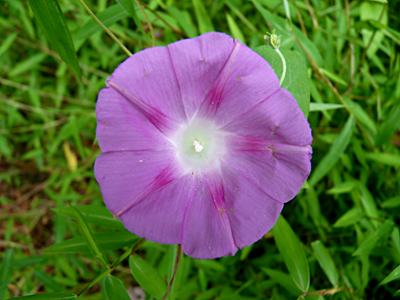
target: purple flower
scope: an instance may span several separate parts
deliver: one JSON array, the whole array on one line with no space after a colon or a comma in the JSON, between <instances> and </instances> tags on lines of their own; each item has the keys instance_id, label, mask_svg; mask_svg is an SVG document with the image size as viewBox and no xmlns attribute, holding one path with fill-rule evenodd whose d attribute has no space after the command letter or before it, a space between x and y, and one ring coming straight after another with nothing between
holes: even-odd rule
<instances>
[{"instance_id":1,"label":"purple flower","mask_svg":"<svg viewBox=\"0 0 400 300\"><path fill-rule=\"evenodd\" d=\"M226 34L211 32L195 38L176 42L166 47L156 47L139 52L122 63L107 80L107 87L100 92L96 108L98 140L102 151L95 163L95 176L100 185L106 206L124 225L128 230L151 241L168 244L182 244L184 252L190 256L203 259L232 255L240 248L254 243L273 227L285 203L297 194L310 172L311 143L312 139L310 127L293 96L279 85L279 80L271 67L264 59L247 47Z\"/></svg>"}]
</instances>

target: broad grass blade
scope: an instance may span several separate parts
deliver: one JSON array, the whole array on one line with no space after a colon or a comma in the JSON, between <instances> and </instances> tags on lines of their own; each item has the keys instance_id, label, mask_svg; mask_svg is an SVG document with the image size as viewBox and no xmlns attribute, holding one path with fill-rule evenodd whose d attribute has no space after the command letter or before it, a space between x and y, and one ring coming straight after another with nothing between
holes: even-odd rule
<instances>
[{"instance_id":1,"label":"broad grass blade","mask_svg":"<svg viewBox=\"0 0 400 300\"><path fill-rule=\"evenodd\" d=\"M144 290L157 299L159 299L163 297L167 290L167 287L164 281L159 274L155 268L150 265L145 261L139 257L134 255L129 258L129 265L132 273L135 279Z\"/></svg>"},{"instance_id":2,"label":"broad grass blade","mask_svg":"<svg viewBox=\"0 0 400 300\"><path fill-rule=\"evenodd\" d=\"M79 226L81 230L83 236L90 251L96 259L100 263L104 266L108 267L108 263L104 252L101 247L97 242L90 229L79 210L77 210L74 206L70 205L70 206L73 210Z\"/></svg>"},{"instance_id":3,"label":"broad grass blade","mask_svg":"<svg viewBox=\"0 0 400 300\"><path fill-rule=\"evenodd\" d=\"M334 287L338 287L339 285L339 274L332 258L328 251L322 242L318 240L319 241L312 242L311 245L316 256L318 262L321 267Z\"/></svg>"},{"instance_id":4,"label":"broad grass blade","mask_svg":"<svg viewBox=\"0 0 400 300\"><path fill-rule=\"evenodd\" d=\"M33 13L44 32L45 32L46 36L54 48L75 74L80 78L81 76L81 72L71 36L62 12L57 0L29 0L29 3L32 9Z\"/></svg>"},{"instance_id":5,"label":"broad grass blade","mask_svg":"<svg viewBox=\"0 0 400 300\"><path fill-rule=\"evenodd\" d=\"M323 158L319 163L309 179L310 186L313 186L321 180L334 166L344 152L347 147L349 143L354 130L355 124L355 120L353 116L350 116L343 129L339 136L335 140L332 146L327 154Z\"/></svg>"},{"instance_id":6,"label":"broad grass blade","mask_svg":"<svg viewBox=\"0 0 400 300\"><path fill-rule=\"evenodd\" d=\"M287 267L295 283L300 290L307 293L309 287L310 281L310 274L309 265L303 248L299 239L283 216L281 215L272 230L273 230L274 238L279 251L282 256Z\"/></svg>"}]
</instances>

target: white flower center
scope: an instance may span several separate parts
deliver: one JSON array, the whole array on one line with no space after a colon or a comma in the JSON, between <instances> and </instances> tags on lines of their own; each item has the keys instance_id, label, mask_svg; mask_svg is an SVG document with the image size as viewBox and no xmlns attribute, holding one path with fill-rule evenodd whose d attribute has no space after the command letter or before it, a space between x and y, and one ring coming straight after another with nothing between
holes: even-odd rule
<instances>
[{"instance_id":1,"label":"white flower center","mask_svg":"<svg viewBox=\"0 0 400 300\"><path fill-rule=\"evenodd\" d=\"M175 146L177 159L185 170L193 172L199 172L211 170L217 168L219 164L219 160L225 152L225 139L223 134L216 130L212 123L206 120L196 120L188 124L183 124L172 137L172 140Z\"/></svg>"}]
</instances>

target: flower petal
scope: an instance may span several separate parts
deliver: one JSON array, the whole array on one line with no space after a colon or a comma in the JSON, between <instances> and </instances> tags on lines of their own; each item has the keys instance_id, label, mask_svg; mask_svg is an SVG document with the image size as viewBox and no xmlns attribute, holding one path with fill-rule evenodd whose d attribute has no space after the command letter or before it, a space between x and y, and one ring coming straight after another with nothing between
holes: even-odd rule
<instances>
[{"instance_id":1,"label":"flower petal","mask_svg":"<svg viewBox=\"0 0 400 300\"><path fill-rule=\"evenodd\" d=\"M102 152L133 150L154 150L167 149L171 148L171 144L160 131L129 102L125 98L112 88L105 88L100 91L96 107L97 128L96 133Z\"/></svg>"},{"instance_id":2,"label":"flower petal","mask_svg":"<svg viewBox=\"0 0 400 300\"><path fill-rule=\"evenodd\" d=\"M245 111L230 123L222 126L221 130L232 132L242 135L258 138L285 144L304 146L310 145L312 141L311 129L304 115L300 109L294 97L286 89L282 88L258 105L247 111Z\"/></svg>"},{"instance_id":3,"label":"flower petal","mask_svg":"<svg viewBox=\"0 0 400 300\"><path fill-rule=\"evenodd\" d=\"M273 227L283 207L283 204L266 195L259 187L249 180L239 172L234 169L227 163L221 163L221 175L224 187L227 210L235 243L240 248L248 246L258 240Z\"/></svg>"},{"instance_id":4,"label":"flower petal","mask_svg":"<svg viewBox=\"0 0 400 300\"><path fill-rule=\"evenodd\" d=\"M198 109L208 93L225 64L234 46L234 42L233 38L223 33L214 32L210 32L195 38L180 41L173 43L168 46L178 82L180 87L183 101L185 105L187 115L190 120Z\"/></svg>"},{"instance_id":5,"label":"flower petal","mask_svg":"<svg viewBox=\"0 0 400 300\"><path fill-rule=\"evenodd\" d=\"M95 165L95 177L100 185L104 200L107 207L116 217L120 216L148 195L159 189L181 176L183 172L176 162L174 157L175 153L173 149L163 151L149 151L117 152L101 153L97 158Z\"/></svg>"},{"instance_id":6,"label":"flower petal","mask_svg":"<svg viewBox=\"0 0 400 300\"><path fill-rule=\"evenodd\" d=\"M240 43L240 41L236 41L234 48L228 60L218 78L203 103L198 113L199 116L207 119L214 118L216 126L221 126L234 120L244 112L252 108L267 98L279 89L279 80L272 68L263 58L246 46Z\"/></svg>"},{"instance_id":7,"label":"flower petal","mask_svg":"<svg viewBox=\"0 0 400 300\"><path fill-rule=\"evenodd\" d=\"M282 203L284 203L292 199L300 190L311 170L311 146L298 146L288 145L242 136L232 134L227 137L227 150L229 154L222 158L223 161L231 166L266 193L270 197Z\"/></svg>"},{"instance_id":8,"label":"flower petal","mask_svg":"<svg viewBox=\"0 0 400 300\"><path fill-rule=\"evenodd\" d=\"M164 187L151 194L146 197L123 214L120 218L126 228L137 235L156 242L168 244L182 244L183 232L183 222L186 210L194 184L194 176L190 173L175 180Z\"/></svg>"},{"instance_id":9,"label":"flower petal","mask_svg":"<svg viewBox=\"0 0 400 300\"><path fill-rule=\"evenodd\" d=\"M225 205L224 193L220 176L217 172L211 172L204 176L196 175L196 183L191 196L184 223L183 251L189 256L200 259L210 259L236 253L237 247L234 242L230 224Z\"/></svg>"},{"instance_id":10,"label":"flower petal","mask_svg":"<svg viewBox=\"0 0 400 300\"><path fill-rule=\"evenodd\" d=\"M122 63L107 80L107 86L114 88L125 97L158 128L163 132L167 133L171 130L176 129L179 124L187 120L178 84L173 68L168 49L165 47L153 47L137 53Z\"/></svg>"}]
</instances>

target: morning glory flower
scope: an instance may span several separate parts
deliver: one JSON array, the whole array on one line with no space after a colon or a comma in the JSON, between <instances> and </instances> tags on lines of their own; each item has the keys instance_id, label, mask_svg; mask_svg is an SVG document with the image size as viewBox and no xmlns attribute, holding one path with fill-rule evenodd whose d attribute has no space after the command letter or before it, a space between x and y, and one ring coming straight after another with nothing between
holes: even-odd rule
<instances>
[{"instance_id":1,"label":"morning glory flower","mask_svg":"<svg viewBox=\"0 0 400 300\"><path fill-rule=\"evenodd\" d=\"M196 38L179 41L164 47L154 47L137 53L122 63L107 80L107 88L100 91L96 108L98 141L102 152L95 162L95 176L100 185L106 207L121 221L128 230L151 241L168 244L182 244L183 251L191 257L203 259L234 255L237 249L254 243L273 227L285 203L297 194L310 172L311 143L312 139L310 127L295 99L286 89L280 87L278 78L271 67L263 58L239 41L223 33L210 32Z\"/></svg>"}]
</instances>

